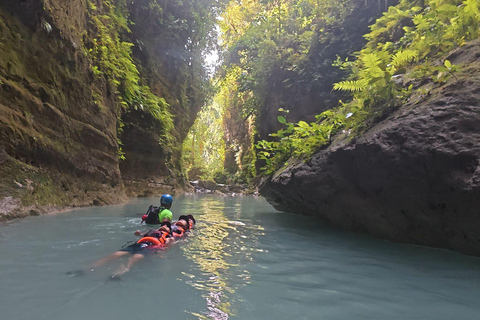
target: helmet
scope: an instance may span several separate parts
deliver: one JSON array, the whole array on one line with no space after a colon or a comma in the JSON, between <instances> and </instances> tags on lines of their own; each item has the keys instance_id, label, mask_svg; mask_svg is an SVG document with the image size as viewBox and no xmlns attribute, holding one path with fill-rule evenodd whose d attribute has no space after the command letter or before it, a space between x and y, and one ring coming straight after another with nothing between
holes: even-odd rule
<instances>
[{"instance_id":1,"label":"helmet","mask_svg":"<svg viewBox=\"0 0 480 320\"><path fill-rule=\"evenodd\" d=\"M168 206L172 204L173 201L173 197L169 194L166 194L162 195L160 199L160 203L161 205L163 204L168 205Z\"/></svg>"}]
</instances>

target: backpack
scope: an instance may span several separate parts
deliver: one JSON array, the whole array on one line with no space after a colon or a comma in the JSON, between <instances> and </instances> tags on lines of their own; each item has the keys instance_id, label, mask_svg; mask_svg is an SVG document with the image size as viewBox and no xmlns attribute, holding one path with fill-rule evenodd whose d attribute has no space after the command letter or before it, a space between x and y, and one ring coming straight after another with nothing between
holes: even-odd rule
<instances>
[{"instance_id":1,"label":"backpack","mask_svg":"<svg viewBox=\"0 0 480 320\"><path fill-rule=\"evenodd\" d=\"M146 216L145 223L148 224L161 224L161 222L159 220L159 216L160 208L152 205L151 204L147 211Z\"/></svg>"}]
</instances>

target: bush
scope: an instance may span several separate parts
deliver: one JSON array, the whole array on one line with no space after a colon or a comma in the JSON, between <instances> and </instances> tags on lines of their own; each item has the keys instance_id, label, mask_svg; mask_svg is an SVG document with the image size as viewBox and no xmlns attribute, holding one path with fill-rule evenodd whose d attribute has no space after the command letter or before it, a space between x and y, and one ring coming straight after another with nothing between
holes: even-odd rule
<instances>
[{"instance_id":1,"label":"bush","mask_svg":"<svg viewBox=\"0 0 480 320\"><path fill-rule=\"evenodd\" d=\"M226 184L227 180L227 174L222 171L218 171L213 174L213 180L218 184Z\"/></svg>"},{"instance_id":2,"label":"bush","mask_svg":"<svg viewBox=\"0 0 480 320\"><path fill-rule=\"evenodd\" d=\"M206 173L206 171L204 167L197 166L193 166L188 172L188 176L189 180L202 180L202 175L203 177Z\"/></svg>"}]
</instances>

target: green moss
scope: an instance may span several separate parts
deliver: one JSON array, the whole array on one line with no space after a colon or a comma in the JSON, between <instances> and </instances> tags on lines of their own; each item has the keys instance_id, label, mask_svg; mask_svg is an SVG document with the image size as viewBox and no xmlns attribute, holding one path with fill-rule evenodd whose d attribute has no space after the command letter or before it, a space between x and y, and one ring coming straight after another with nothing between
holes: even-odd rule
<instances>
[{"instance_id":1,"label":"green moss","mask_svg":"<svg viewBox=\"0 0 480 320\"><path fill-rule=\"evenodd\" d=\"M59 206L68 204L68 200L63 191L52 179L48 173L42 171L36 167L30 166L7 155L2 154L2 174L0 178L0 198L11 196L15 198L20 199L23 206L34 206L38 207L50 205L54 205Z\"/></svg>"}]
</instances>

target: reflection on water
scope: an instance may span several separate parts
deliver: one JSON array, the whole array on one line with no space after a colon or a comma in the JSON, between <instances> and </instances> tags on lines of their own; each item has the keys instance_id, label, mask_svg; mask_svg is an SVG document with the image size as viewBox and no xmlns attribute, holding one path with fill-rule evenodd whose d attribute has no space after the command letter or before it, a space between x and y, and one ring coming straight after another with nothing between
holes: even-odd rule
<instances>
[{"instance_id":1,"label":"reflection on water","mask_svg":"<svg viewBox=\"0 0 480 320\"><path fill-rule=\"evenodd\" d=\"M207 213L202 218L192 236L189 237L188 242L182 248L187 258L195 263L201 271L201 276L185 273L183 274L189 279L185 282L202 292L202 297L206 300L208 312L202 313L190 312L200 319L218 319L224 320L236 315L234 293L238 287L248 285L251 276L247 270L242 269L247 261L252 261L252 253L256 250L258 242L257 238L262 235L263 228L245 224L239 221L231 221L227 216L227 212L235 217L235 211L239 211L241 207L229 207L223 198L205 198L196 210ZM248 241L244 240L248 237Z\"/></svg>"}]
</instances>

